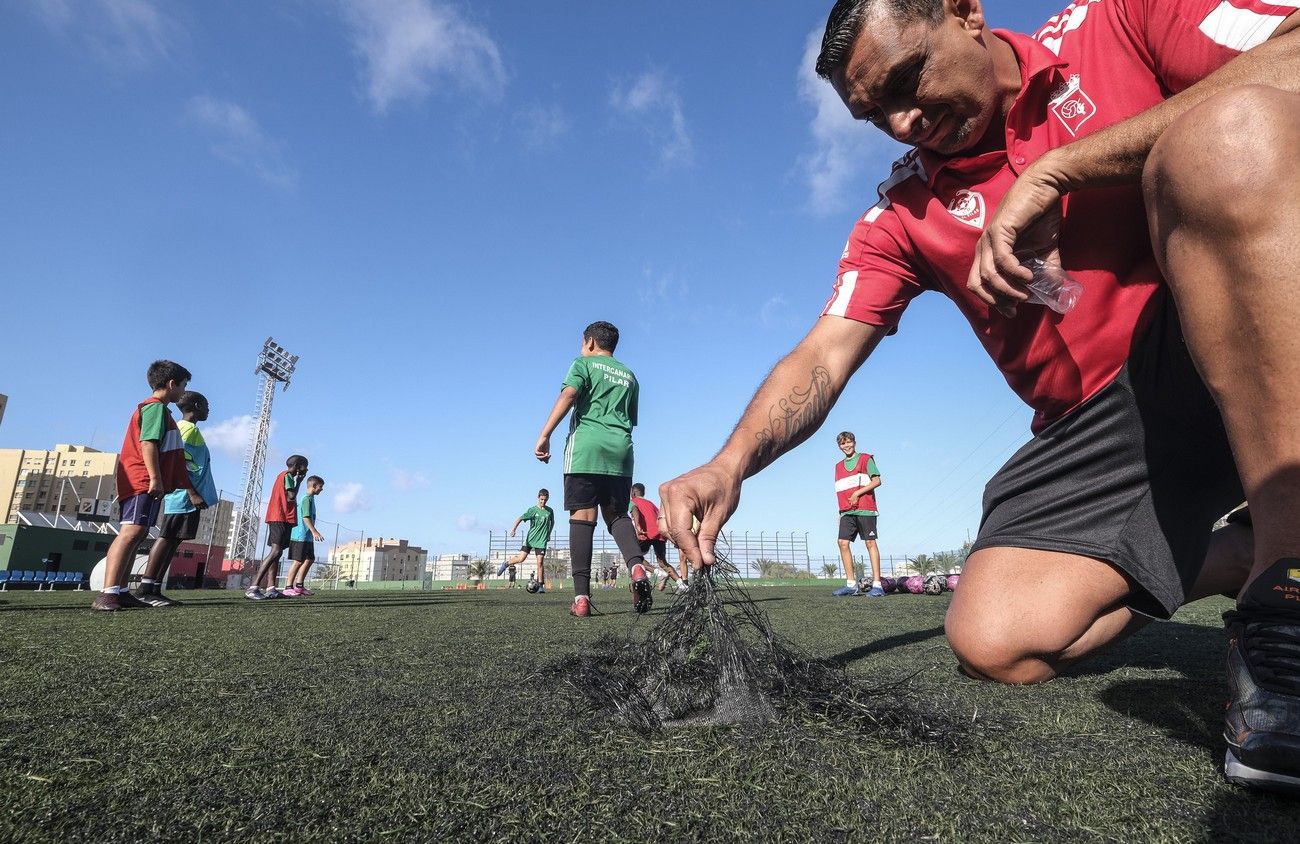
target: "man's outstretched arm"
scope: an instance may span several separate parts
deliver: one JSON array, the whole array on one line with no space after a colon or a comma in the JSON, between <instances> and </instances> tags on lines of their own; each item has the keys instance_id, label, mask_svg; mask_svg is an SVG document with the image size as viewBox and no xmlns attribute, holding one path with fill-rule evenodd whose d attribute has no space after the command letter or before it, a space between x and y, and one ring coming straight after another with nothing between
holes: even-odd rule
<instances>
[{"instance_id":1,"label":"man's outstretched arm","mask_svg":"<svg viewBox=\"0 0 1300 844\"><path fill-rule=\"evenodd\" d=\"M660 486L662 527L686 557L701 566L714 564L716 538L738 504L741 484L813 434L819 428L848 381L888 331L887 327L869 325L840 317L824 316L817 321L807 336L775 366L759 388L724 446L710 462ZM698 537L692 530L695 519L699 521Z\"/></svg>"}]
</instances>

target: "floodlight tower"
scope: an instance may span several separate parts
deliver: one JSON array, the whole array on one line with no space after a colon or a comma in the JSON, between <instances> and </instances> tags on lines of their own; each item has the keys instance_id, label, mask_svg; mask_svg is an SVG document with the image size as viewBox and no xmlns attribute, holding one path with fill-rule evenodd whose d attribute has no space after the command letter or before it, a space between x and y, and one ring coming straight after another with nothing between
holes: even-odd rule
<instances>
[{"instance_id":1,"label":"floodlight tower","mask_svg":"<svg viewBox=\"0 0 1300 844\"><path fill-rule=\"evenodd\" d=\"M281 383L286 391L299 358L289 353L268 336L258 357L255 374L259 375L256 426L246 451L243 467L242 497L239 509L235 512L227 549L228 559L247 561L257 559L256 539L260 528L263 479L269 437L271 411L276 385Z\"/></svg>"}]
</instances>

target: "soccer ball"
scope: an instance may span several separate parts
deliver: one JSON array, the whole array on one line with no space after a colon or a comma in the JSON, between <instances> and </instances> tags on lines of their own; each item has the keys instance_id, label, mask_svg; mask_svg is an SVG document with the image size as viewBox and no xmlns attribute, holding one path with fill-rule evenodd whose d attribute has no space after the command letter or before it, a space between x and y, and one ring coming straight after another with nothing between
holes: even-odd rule
<instances>
[{"instance_id":1,"label":"soccer ball","mask_svg":"<svg viewBox=\"0 0 1300 844\"><path fill-rule=\"evenodd\" d=\"M957 587L960 575L958 574L949 574L946 579L946 586L949 591L954 591Z\"/></svg>"},{"instance_id":2,"label":"soccer ball","mask_svg":"<svg viewBox=\"0 0 1300 844\"><path fill-rule=\"evenodd\" d=\"M907 592L913 594L921 594L924 587L924 582L922 577L918 575L907 577L904 583L904 587Z\"/></svg>"},{"instance_id":3,"label":"soccer ball","mask_svg":"<svg viewBox=\"0 0 1300 844\"><path fill-rule=\"evenodd\" d=\"M532 594L538 593L541 585L539 581L534 580L530 580L526 586L526 591Z\"/></svg>"},{"instance_id":4,"label":"soccer ball","mask_svg":"<svg viewBox=\"0 0 1300 844\"><path fill-rule=\"evenodd\" d=\"M925 577L923 584L923 593L929 595L940 595L946 588L946 580L945 576L937 574L932 574Z\"/></svg>"},{"instance_id":5,"label":"soccer ball","mask_svg":"<svg viewBox=\"0 0 1300 844\"><path fill-rule=\"evenodd\" d=\"M897 581L892 577L882 577L881 582L882 588L886 594L895 591Z\"/></svg>"}]
</instances>

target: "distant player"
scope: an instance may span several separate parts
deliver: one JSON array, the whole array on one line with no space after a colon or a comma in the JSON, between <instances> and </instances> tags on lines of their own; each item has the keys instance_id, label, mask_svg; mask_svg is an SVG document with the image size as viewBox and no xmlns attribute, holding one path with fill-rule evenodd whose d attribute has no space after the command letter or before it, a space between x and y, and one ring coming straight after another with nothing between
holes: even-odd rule
<instances>
[{"instance_id":1,"label":"distant player","mask_svg":"<svg viewBox=\"0 0 1300 844\"><path fill-rule=\"evenodd\" d=\"M617 327L604 321L592 323L583 331L581 355L573 361L563 383L561 392L540 433L533 453L544 463L551 457L550 437L562 420L573 411L564 453L564 507L570 514L570 544L575 596L570 613L578 618L591 615L590 586L592 553L597 510L601 512L632 574L635 611L643 613L650 608L653 596L632 522L628 515L634 458L631 432L637 421L639 383L631 370L612 356L620 339Z\"/></svg>"},{"instance_id":2,"label":"distant player","mask_svg":"<svg viewBox=\"0 0 1300 844\"><path fill-rule=\"evenodd\" d=\"M517 554L502 565L498 572L498 576L507 568L511 569L510 581L513 586L515 579L514 569L526 560L530 553L535 555L539 579L537 588L528 590L534 592L545 592L545 574L544 570L545 556L554 525L554 510L548 506L549 491L544 488L538 491L536 505L531 507L516 519L510 530L510 536L514 537L519 525L524 522L528 522L530 526L521 548Z\"/></svg>"},{"instance_id":3,"label":"distant player","mask_svg":"<svg viewBox=\"0 0 1300 844\"><path fill-rule=\"evenodd\" d=\"M182 396L192 376L186 368L170 360L156 360L149 366L146 377L153 395L137 406L126 432L116 471L116 489L120 507L120 529L107 552L104 587L91 606L92 610L111 611L152 607L127 590L137 549L158 517L164 495L174 490L184 490L194 507L201 509L207 504L193 488L185 462L179 430L167 406Z\"/></svg>"},{"instance_id":4,"label":"distant player","mask_svg":"<svg viewBox=\"0 0 1300 844\"><path fill-rule=\"evenodd\" d=\"M260 566L245 595L248 599L256 601L282 597L276 586L280 558L289 545L292 530L297 522L296 505L299 486L308 469L308 459L300 455L291 455L286 462L286 470L279 473L274 482L271 496L266 513L268 554Z\"/></svg>"},{"instance_id":5,"label":"distant player","mask_svg":"<svg viewBox=\"0 0 1300 844\"><path fill-rule=\"evenodd\" d=\"M184 416L177 424L192 490L180 489L172 491L164 498L160 537L151 548L147 565L135 597L156 608L179 606L179 602L163 594L161 590L169 565L180 544L197 536L201 509L191 501L191 492L196 492L202 497L205 508L218 504L218 492L211 471L209 450L197 424L209 418L209 401L199 392L187 391L180 396L176 404Z\"/></svg>"},{"instance_id":6,"label":"distant player","mask_svg":"<svg viewBox=\"0 0 1300 844\"><path fill-rule=\"evenodd\" d=\"M323 490L325 483L321 477L312 474L304 483L306 494L299 497L297 503L297 522L290 531L289 557L291 565L286 581L286 588L281 594L285 597L309 596L314 593L306 588L306 579L311 566L315 563L314 542L324 541L316 526L316 496Z\"/></svg>"},{"instance_id":7,"label":"distant player","mask_svg":"<svg viewBox=\"0 0 1300 844\"><path fill-rule=\"evenodd\" d=\"M885 595L881 581L880 557L877 545L877 522L878 512L874 492L882 483L873 455L857 453L854 433L843 431L837 437L837 443L844 456L843 460L837 462L835 470L835 487L840 515L838 545L848 584L834 591L835 596L847 596L861 594L854 572L851 548L852 541L859 536L864 540L869 554L872 571L872 581L867 596L878 597Z\"/></svg>"},{"instance_id":8,"label":"distant player","mask_svg":"<svg viewBox=\"0 0 1300 844\"><path fill-rule=\"evenodd\" d=\"M634 521L640 549L643 555L653 549L656 563L666 572L667 577L659 580L658 588L662 592L670 580L678 583L678 588L685 584L685 571L680 582L676 572L668 561L666 538L660 534L658 525L659 511L655 504L645 497L645 486L636 482L631 489L631 506L629 511Z\"/></svg>"}]
</instances>

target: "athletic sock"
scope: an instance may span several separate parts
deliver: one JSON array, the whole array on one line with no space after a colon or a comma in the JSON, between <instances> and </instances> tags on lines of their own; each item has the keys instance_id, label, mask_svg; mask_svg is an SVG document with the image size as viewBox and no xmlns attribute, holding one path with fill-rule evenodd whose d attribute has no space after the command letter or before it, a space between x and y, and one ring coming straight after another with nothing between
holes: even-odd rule
<instances>
[{"instance_id":1,"label":"athletic sock","mask_svg":"<svg viewBox=\"0 0 1300 844\"><path fill-rule=\"evenodd\" d=\"M571 564L574 583L575 596L590 595L591 565L596 521L585 521L570 519L570 546Z\"/></svg>"},{"instance_id":2,"label":"athletic sock","mask_svg":"<svg viewBox=\"0 0 1300 844\"><path fill-rule=\"evenodd\" d=\"M609 530L626 562L629 569L638 562L644 563L644 559L641 553L640 544L637 539L635 526L628 515L624 514L615 518L609 525Z\"/></svg>"},{"instance_id":3,"label":"athletic sock","mask_svg":"<svg viewBox=\"0 0 1300 844\"><path fill-rule=\"evenodd\" d=\"M121 587L115 586L107 586L102 589L102 594L111 594L115 595L120 593L122 591Z\"/></svg>"},{"instance_id":4,"label":"athletic sock","mask_svg":"<svg viewBox=\"0 0 1300 844\"><path fill-rule=\"evenodd\" d=\"M146 577L142 577L139 583L143 586L151 585L158 582L152 578Z\"/></svg>"},{"instance_id":5,"label":"athletic sock","mask_svg":"<svg viewBox=\"0 0 1300 844\"><path fill-rule=\"evenodd\" d=\"M872 588L883 588L881 580L874 580L872 583Z\"/></svg>"},{"instance_id":6,"label":"athletic sock","mask_svg":"<svg viewBox=\"0 0 1300 844\"><path fill-rule=\"evenodd\" d=\"M846 578L846 586L850 587L854 587L857 585L855 580L851 578Z\"/></svg>"}]
</instances>

